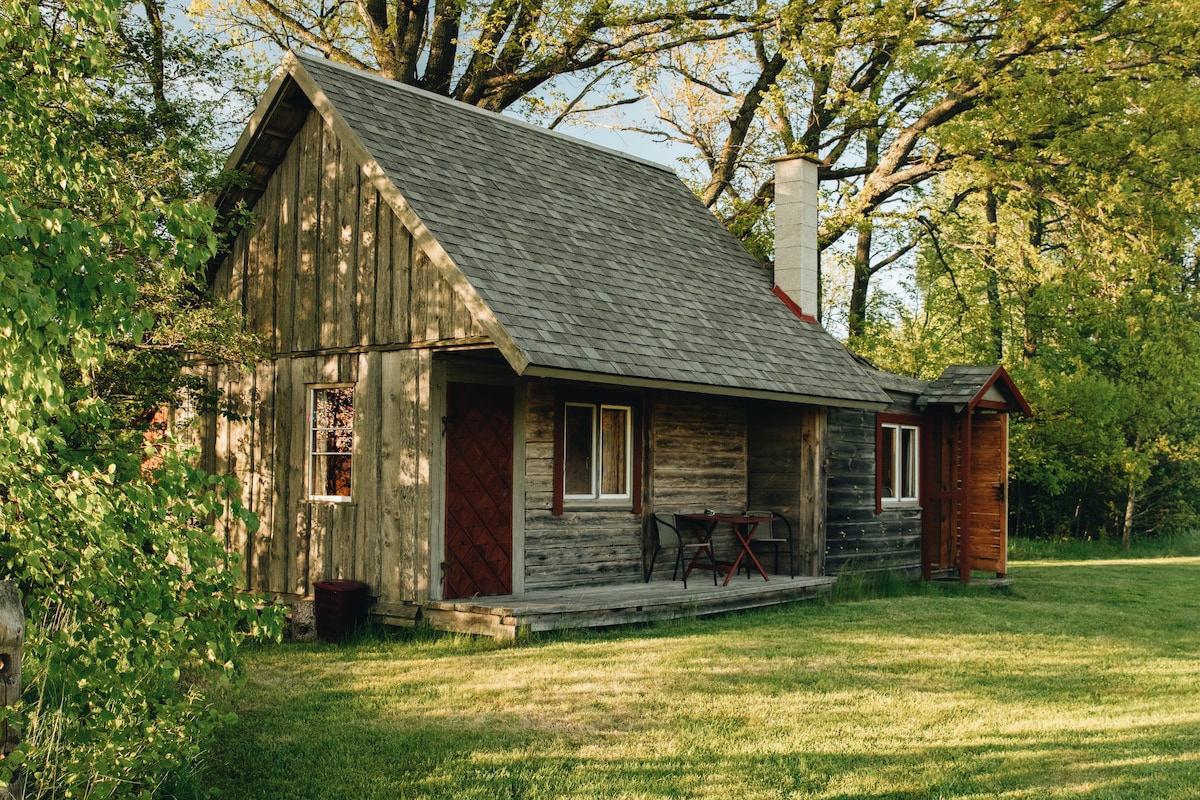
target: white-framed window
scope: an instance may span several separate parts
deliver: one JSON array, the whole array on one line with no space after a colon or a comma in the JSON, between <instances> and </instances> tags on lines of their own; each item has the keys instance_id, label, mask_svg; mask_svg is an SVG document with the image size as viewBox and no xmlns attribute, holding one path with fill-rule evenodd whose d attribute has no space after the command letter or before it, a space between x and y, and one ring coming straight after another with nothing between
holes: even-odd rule
<instances>
[{"instance_id":1,"label":"white-framed window","mask_svg":"<svg viewBox=\"0 0 1200 800\"><path fill-rule=\"evenodd\" d=\"M596 403L566 402L564 406L563 467L563 497L566 502L607 501L630 501L632 497L633 453L633 411L631 406Z\"/></svg>"},{"instance_id":2,"label":"white-framed window","mask_svg":"<svg viewBox=\"0 0 1200 800\"><path fill-rule=\"evenodd\" d=\"M881 422L879 431L878 466L879 473L880 499L882 504L919 501L919 430L918 426L892 422Z\"/></svg>"},{"instance_id":3,"label":"white-framed window","mask_svg":"<svg viewBox=\"0 0 1200 800\"><path fill-rule=\"evenodd\" d=\"M353 387L346 385L309 387L308 498L314 500L344 502L351 500L352 478L353 425Z\"/></svg>"}]
</instances>

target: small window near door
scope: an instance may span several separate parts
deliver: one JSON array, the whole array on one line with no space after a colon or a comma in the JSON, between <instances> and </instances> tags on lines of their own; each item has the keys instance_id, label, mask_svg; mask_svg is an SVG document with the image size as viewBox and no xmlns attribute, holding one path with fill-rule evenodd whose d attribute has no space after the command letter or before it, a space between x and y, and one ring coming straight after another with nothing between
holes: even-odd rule
<instances>
[{"instance_id":1,"label":"small window near door","mask_svg":"<svg viewBox=\"0 0 1200 800\"><path fill-rule=\"evenodd\" d=\"M879 500L881 505L916 502L919 498L919 430L918 426L892 422L881 422L879 426L878 451Z\"/></svg>"},{"instance_id":2,"label":"small window near door","mask_svg":"<svg viewBox=\"0 0 1200 800\"><path fill-rule=\"evenodd\" d=\"M310 390L309 475L308 496L310 500L342 502L350 501L352 482L353 419L353 386L333 386L329 387L315 387Z\"/></svg>"},{"instance_id":3,"label":"small window near door","mask_svg":"<svg viewBox=\"0 0 1200 800\"><path fill-rule=\"evenodd\" d=\"M622 502L632 498L631 478L632 468L632 410L630 406L568 402L564 405L563 494L566 502L587 501Z\"/></svg>"}]
</instances>

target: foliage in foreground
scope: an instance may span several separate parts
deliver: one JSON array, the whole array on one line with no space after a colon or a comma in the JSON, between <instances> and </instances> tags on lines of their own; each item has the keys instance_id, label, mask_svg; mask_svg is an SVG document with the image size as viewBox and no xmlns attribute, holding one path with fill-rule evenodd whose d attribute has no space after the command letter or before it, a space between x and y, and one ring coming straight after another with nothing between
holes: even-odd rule
<instances>
[{"instance_id":1,"label":"foliage in foreground","mask_svg":"<svg viewBox=\"0 0 1200 800\"><path fill-rule=\"evenodd\" d=\"M168 775L187 769L222 717L212 695L235 676L234 651L242 640L277 629L273 613L261 615L237 592L238 568L208 523L233 488L190 467L169 448L154 449L100 389L110 353L146 340L157 320L139 304L139 284L152 275L164 287L180 285L201 268L213 251L210 213L177 198L158 179L180 171L181 143L160 135L140 139L113 125L133 90L115 49L124 4L118 0L83 0L67 3L0 0L0 271L0 564L24 595L27 620L23 700L9 718L25 733L20 749L0 765L0 778L10 779L19 766L27 783L26 797L149 797Z\"/></svg>"},{"instance_id":2,"label":"foliage in foreground","mask_svg":"<svg viewBox=\"0 0 1200 800\"><path fill-rule=\"evenodd\" d=\"M544 635L516 648L478 639L410 632L340 647L302 644L257 648L248 653L249 683L237 702L241 721L222 739L207 784L221 795L256 800L293 797L550 798L880 798L1080 797L1110 800L1193 797L1200 774L1194 744L1200 734L1199 599L1193 589L1199 559L1015 562L1011 591L913 586L887 599L807 605L619 630Z\"/></svg>"}]
</instances>

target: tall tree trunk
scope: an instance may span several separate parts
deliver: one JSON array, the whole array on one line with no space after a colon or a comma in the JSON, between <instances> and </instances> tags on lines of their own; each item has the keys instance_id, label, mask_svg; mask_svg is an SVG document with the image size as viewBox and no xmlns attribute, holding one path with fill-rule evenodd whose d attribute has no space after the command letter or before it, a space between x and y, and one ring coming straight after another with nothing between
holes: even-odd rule
<instances>
[{"instance_id":1,"label":"tall tree trunk","mask_svg":"<svg viewBox=\"0 0 1200 800\"><path fill-rule=\"evenodd\" d=\"M871 215L864 215L858 226L858 235L855 254L854 272L848 319L848 339L852 342L866 333L866 315L870 281L874 273L871 262L873 230ZM878 123L868 128L865 137L865 163L868 169L872 169L879 163L882 132L882 126Z\"/></svg>"},{"instance_id":2,"label":"tall tree trunk","mask_svg":"<svg viewBox=\"0 0 1200 800\"><path fill-rule=\"evenodd\" d=\"M994 190L989 186L986 196L986 219L987 223L986 240L987 246L985 250L986 288L989 328L988 357L992 363L1001 364L1003 359L1003 320L999 287L999 274L997 262L998 240L998 201Z\"/></svg>"},{"instance_id":3,"label":"tall tree trunk","mask_svg":"<svg viewBox=\"0 0 1200 800\"><path fill-rule=\"evenodd\" d=\"M1122 546L1123 550L1128 551L1131 545L1133 523L1135 511L1136 500L1135 475L1130 474L1129 487L1126 506L1122 536Z\"/></svg>"},{"instance_id":4,"label":"tall tree trunk","mask_svg":"<svg viewBox=\"0 0 1200 800\"><path fill-rule=\"evenodd\" d=\"M1027 367L1036 356L1041 342L1042 323L1035 312L1030 312L1038 305L1033 301L1039 292L1039 285L1034 282L1025 298L1025 307L1023 311L1024 334L1023 341L1023 362ZM1028 228L1029 251L1040 252L1045 234L1045 226L1040 207ZM1027 250L1022 256L1022 267L1026 279L1033 274L1034 268Z\"/></svg>"},{"instance_id":5,"label":"tall tree trunk","mask_svg":"<svg viewBox=\"0 0 1200 800\"><path fill-rule=\"evenodd\" d=\"M1137 496L1137 468L1130 470L1127 500L1122 533L1122 550L1130 550ZM1136 456L1140 451L1142 437L1140 431L1135 437L1132 453Z\"/></svg>"},{"instance_id":6,"label":"tall tree trunk","mask_svg":"<svg viewBox=\"0 0 1200 800\"><path fill-rule=\"evenodd\" d=\"M854 272L848 316L848 338L851 343L865 334L867 298L871 276L871 258L873 227L869 220L864 220L859 226L854 265Z\"/></svg>"}]
</instances>

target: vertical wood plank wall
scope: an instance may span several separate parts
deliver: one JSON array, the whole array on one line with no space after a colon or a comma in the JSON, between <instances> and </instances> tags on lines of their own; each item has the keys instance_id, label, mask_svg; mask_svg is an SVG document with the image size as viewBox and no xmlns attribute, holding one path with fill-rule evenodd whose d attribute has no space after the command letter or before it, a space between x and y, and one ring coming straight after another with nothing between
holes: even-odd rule
<instances>
[{"instance_id":1,"label":"vertical wood plank wall","mask_svg":"<svg viewBox=\"0 0 1200 800\"><path fill-rule=\"evenodd\" d=\"M211 448L208 464L218 473L236 472L242 479L242 501L259 516L260 526L254 533L234 519L223 520L229 547L243 556L245 588L295 596L310 595L313 581L340 578L363 580L380 602L402 603L428 591L428 576L419 573L417 553L426 539L432 502L429 455L432 451L430 398L432 352L421 343L483 338L482 328L434 267L318 113L311 113L254 209L255 222L236 238L214 281L214 292L241 305L248 330L259 335L272 356L247 372L218 366L214 380L237 415L207 421L202 431ZM309 502L305 494L309 386L324 383L354 384L356 413L352 476L356 503Z\"/></svg>"},{"instance_id":2,"label":"vertical wood plank wall","mask_svg":"<svg viewBox=\"0 0 1200 800\"><path fill-rule=\"evenodd\" d=\"M845 409L830 409L828 421L826 455L827 473L826 574L835 575L844 570L893 570L915 575L921 569L921 508L886 509L880 514L875 514L876 462L876 429L874 412Z\"/></svg>"},{"instance_id":3,"label":"vertical wood plank wall","mask_svg":"<svg viewBox=\"0 0 1200 800\"><path fill-rule=\"evenodd\" d=\"M970 568L1002 574L1006 572L1007 538L1007 415L975 411L970 415L971 435L971 484L965 490L969 495L967 526L970 538Z\"/></svg>"}]
</instances>

